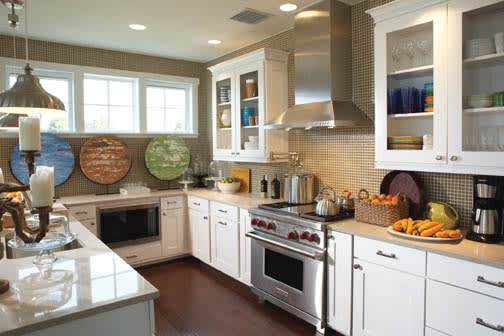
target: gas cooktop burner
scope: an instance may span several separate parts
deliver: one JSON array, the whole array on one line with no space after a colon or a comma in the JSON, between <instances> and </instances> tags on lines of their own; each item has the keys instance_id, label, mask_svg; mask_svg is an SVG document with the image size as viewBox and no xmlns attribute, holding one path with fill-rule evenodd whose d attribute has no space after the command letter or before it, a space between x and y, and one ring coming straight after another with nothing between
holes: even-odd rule
<instances>
[{"instance_id":1,"label":"gas cooktop burner","mask_svg":"<svg viewBox=\"0 0 504 336\"><path fill-rule=\"evenodd\" d=\"M337 215L333 216L320 216L315 214L316 203L304 204L292 204L285 202L280 202L276 203L258 205L260 209L271 211L275 213L282 213L287 215L309 219L320 222L328 222L340 220L354 217L354 211L352 210L344 211Z\"/></svg>"}]
</instances>

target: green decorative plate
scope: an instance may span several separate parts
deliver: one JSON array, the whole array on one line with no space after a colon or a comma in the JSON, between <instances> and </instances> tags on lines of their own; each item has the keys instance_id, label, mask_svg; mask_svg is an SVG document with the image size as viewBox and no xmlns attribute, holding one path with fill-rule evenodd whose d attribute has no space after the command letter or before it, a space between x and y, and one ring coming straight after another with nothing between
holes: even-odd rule
<instances>
[{"instance_id":1,"label":"green decorative plate","mask_svg":"<svg viewBox=\"0 0 504 336\"><path fill-rule=\"evenodd\" d=\"M188 166L190 161L190 155L189 150L182 139L173 135L161 135L152 140L147 147L145 157L146 167L152 175L161 180L171 180L179 177Z\"/></svg>"}]
</instances>

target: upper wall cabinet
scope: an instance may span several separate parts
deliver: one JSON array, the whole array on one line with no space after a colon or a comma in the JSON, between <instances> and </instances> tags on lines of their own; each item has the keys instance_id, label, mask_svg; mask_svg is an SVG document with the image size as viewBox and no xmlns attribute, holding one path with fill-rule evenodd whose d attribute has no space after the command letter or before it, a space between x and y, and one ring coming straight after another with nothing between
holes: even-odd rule
<instances>
[{"instance_id":1,"label":"upper wall cabinet","mask_svg":"<svg viewBox=\"0 0 504 336\"><path fill-rule=\"evenodd\" d=\"M283 130L264 130L263 126L265 122L275 117L286 110L288 106L288 53L282 51L265 48L233 59L208 68L213 74L212 84L213 128L213 160L252 162L269 162L271 152L288 152L288 133Z\"/></svg>"},{"instance_id":2,"label":"upper wall cabinet","mask_svg":"<svg viewBox=\"0 0 504 336\"><path fill-rule=\"evenodd\" d=\"M504 110L502 98L504 90L504 51L496 47L503 38L504 26L504 1L492 0L454 0L450 1L430 0L399 0L368 11L375 21L375 166L379 168L475 174L504 175Z\"/></svg>"}]
</instances>

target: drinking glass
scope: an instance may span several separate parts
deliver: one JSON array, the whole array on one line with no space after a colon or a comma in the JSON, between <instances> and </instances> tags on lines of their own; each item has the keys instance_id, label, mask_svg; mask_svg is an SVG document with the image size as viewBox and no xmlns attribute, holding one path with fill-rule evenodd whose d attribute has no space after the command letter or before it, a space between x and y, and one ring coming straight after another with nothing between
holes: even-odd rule
<instances>
[{"instance_id":1,"label":"drinking glass","mask_svg":"<svg viewBox=\"0 0 504 336\"><path fill-rule=\"evenodd\" d=\"M399 44L396 44L392 46L391 54L393 62L393 71L397 71L400 70L400 57L402 52L401 47Z\"/></svg>"},{"instance_id":2,"label":"drinking glass","mask_svg":"<svg viewBox=\"0 0 504 336\"><path fill-rule=\"evenodd\" d=\"M404 54L408 57L410 62L410 66L413 66L414 64L415 48L415 44L413 41L409 40L403 43L403 50Z\"/></svg>"},{"instance_id":3,"label":"drinking glass","mask_svg":"<svg viewBox=\"0 0 504 336\"><path fill-rule=\"evenodd\" d=\"M421 65L429 65L429 63L430 63L428 58L429 52L431 48L431 43L427 40L418 40L416 44L416 47L419 51L422 56L421 62L424 63Z\"/></svg>"}]
</instances>

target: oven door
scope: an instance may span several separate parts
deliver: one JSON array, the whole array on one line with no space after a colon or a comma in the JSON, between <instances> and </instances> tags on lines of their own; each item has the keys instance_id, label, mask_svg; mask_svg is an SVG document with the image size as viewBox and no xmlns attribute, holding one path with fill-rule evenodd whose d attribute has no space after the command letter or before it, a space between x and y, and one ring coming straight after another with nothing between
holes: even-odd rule
<instances>
[{"instance_id":1,"label":"oven door","mask_svg":"<svg viewBox=\"0 0 504 336\"><path fill-rule=\"evenodd\" d=\"M324 269L325 252L309 247L283 241L258 232L250 232L246 235L252 239L251 250L251 282L254 287L263 291L319 319L323 317Z\"/></svg>"}]
</instances>

